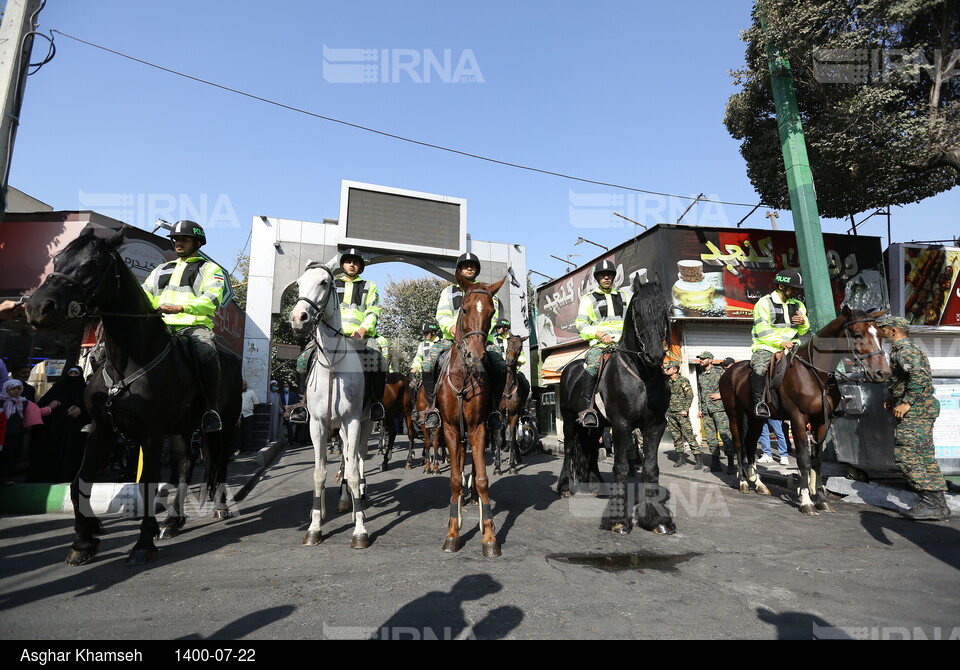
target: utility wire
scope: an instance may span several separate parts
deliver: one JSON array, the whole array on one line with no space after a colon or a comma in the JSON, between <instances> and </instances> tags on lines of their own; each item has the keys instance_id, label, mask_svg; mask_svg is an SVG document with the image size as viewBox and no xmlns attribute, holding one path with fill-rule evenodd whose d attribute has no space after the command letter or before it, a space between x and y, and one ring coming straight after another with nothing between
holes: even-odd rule
<instances>
[{"instance_id":1,"label":"utility wire","mask_svg":"<svg viewBox=\"0 0 960 670\"><path fill-rule=\"evenodd\" d=\"M554 176L575 181L641 193L697 201L695 197L654 191L579 177L562 173L496 159L410 138L309 111L236 89L165 67L109 48L54 29L50 33L56 33L84 44L156 69L265 103L320 119L398 140L463 156L518 169ZM761 205L714 200L700 197L699 202L709 202L734 206L757 207Z\"/></svg>"}]
</instances>

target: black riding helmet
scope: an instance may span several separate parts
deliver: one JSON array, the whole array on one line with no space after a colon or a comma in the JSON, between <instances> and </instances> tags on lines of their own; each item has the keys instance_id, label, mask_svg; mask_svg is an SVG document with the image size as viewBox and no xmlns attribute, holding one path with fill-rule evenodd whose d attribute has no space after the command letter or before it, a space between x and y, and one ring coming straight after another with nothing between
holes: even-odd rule
<instances>
[{"instance_id":1,"label":"black riding helmet","mask_svg":"<svg viewBox=\"0 0 960 670\"><path fill-rule=\"evenodd\" d=\"M362 274L365 269L365 260L359 251L355 248L350 248L341 253L339 261L341 268L346 260L351 259L355 259L358 263L359 267L358 274Z\"/></svg>"},{"instance_id":2,"label":"black riding helmet","mask_svg":"<svg viewBox=\"0 0 960 670\"><path fill-rule=\"evenodd\" d=\"M773 282L777 285L783 284L800 290L804 288L802 277L798 271L790 269L777 271Z\"/></svg>"},{"instance_id":3,"label":"black riding helmet","mask_svg":"<svg viewBox=\"0 0 960 670\"><path fill-rule=\"evenodd\" d=\"M462 265L469 262L473 263L477 266L478 274L482 267L480 262L478 256L472 253L468 252L467 253L461 254L458 258L456 266L456 271L459 272Z\"/></svg>"},{"instance_id":4,"label":"black riding helmet","mask_svg":"<svg viewBox=\"0 0 960 670\"><path fill-rule=\"evenodd\" d=\"M422 334L428 334L438 332L440 329L438 323L424 322L422 325Z\"/></svg>"},{"instance_id":5,"label":"black riding helmet","mask_svg":"<svg viewBox=\"0 0 960 670\"><path fill-rule=\"evenodd\" d=\"M511 321L502 318L497 321L495 329L498 330L504 328L511 329Z\"/></svg>"},{"instance_id":6,"label":"black riding helmet","mask_svg":"<svg viewBox=\"0 0 960 670\"><path fill-rule=\"evenodd\" d=\"M196 222L189 220L179 220L173 226L168 236L171 239L177 236L189 236L194 238L198 248L202 246L206 243L206 237L203 228Z\"/></svg>"},{"instance_id":7,"label":"black riding helmet","mask_svg":"<svg viewBox=\"0 0 960 670\"><path fill-rule=\"evenodd\" d=\"M612 261L608 260L604 260L597 264L594 268L593 275L595 280L600 273L609 272L616 274L616 267Z\"/></svg>"}]
</instances>

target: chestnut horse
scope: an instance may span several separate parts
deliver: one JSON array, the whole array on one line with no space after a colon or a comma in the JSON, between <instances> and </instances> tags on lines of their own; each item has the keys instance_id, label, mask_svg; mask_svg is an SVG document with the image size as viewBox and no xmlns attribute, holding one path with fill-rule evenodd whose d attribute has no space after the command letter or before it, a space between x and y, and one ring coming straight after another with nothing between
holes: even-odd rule
<instances>
[{"instance_id":1,"label":"chestnut horse","mask_svg":"<svg viewBox=\"0 0 960 670\"><path fill-rule=\"evenodd\" d=\"M423 426L418 420L417 424L423 436L424 445L423 450L423 473L439 474L441 465L446 459L442 430L438 428L429 429ZM426 392L422 383L416 387L416 403L415 408L417 416L423 416L427 409ZM404 468L413 469L413 450L411 448Z\"/></svg>"},{"instance_id":2,"label":"chestnut horse","mask_svg":"<svg viewBox=\"0 0 960 670\"><path fill-rule=\"evenodd\" d=\"M844 307L840 316L830 322L791 356L778 389L779 405L771 408L771 419L790 420L800 476L800 512L811 515L834 510L825 495L821 470L821 451L834 411L839 407L840 399L835 370L842 359L852 358L863 371L868 381L881 382L890 378L890 368L882 350L879 330L875 322L887 310L867 312ZM754 466L757 441L767 421L753 416L749 378L751 370L749 361L739 361L721 376L719 388L728 418L739 463L738 476L740 492L749 493L749 483L754 482L758 494L769 495L770 491L762 482ZM779 358L774 358L770 368L776 367Z\"/></svg>"},{"instance_id":3,"label":"chestnut horse","mask_svg":"<svg viewBox=\"0 0 960 670\"><path fill-rule=\"evenodd\" d=\"M396 426L396 419L401 418L406 425L409 444L408 463L411 459L414 447L414 428L412 418L412 406L409 389L410 381L406 376L400 373L388 373L386 380L382 402L385 415L380 426L380 444L379 453L383 455L381 470L387 470L397 433Z\"/></svg>"},{"instance_id":4,"label":"chestnut horse","mask_svg":"<svg viewBox=\"0 0 960 670\"><path fill-rule=\"evenodd\" d=\"M530 392L530 384L524 375L518 371L518 360L522 350L522 343L528 338L512 335L507 340L507 346L504 358L507 366L507 378L503 397L500 403L500 410L503 416L503 427L497 436L500 439L494 442L494 475L501 475L501 447L505 442L509 453L508 474L517 474L516 466L520 461L517 446L517 428Z\"/></svg>"},{"instance_id":5,"label":"chestnut horse","mask_svg":"<svg viewBox=\"0 0 960 670\"><path fill-rule=\"evenodd\" d=\"M485 557L502 555L496 538L489 497L485 458L485 446L487 442L487 429L486 420L491 407L492 376L484 363L487 341L495 308L494 297L507 277L493 284L471 283L457 275L457 281L464 293L454 333L454 345L450 352L447 366L440 372L437 383L437 404L441 416L443 433L449 453L451 494L448 530L442 549L446 552L459 551L459 529L462 521L463 479L467 446L472 444L473 483L476 488L480 504L483 553Z\"/></svg>"}]
</instances>

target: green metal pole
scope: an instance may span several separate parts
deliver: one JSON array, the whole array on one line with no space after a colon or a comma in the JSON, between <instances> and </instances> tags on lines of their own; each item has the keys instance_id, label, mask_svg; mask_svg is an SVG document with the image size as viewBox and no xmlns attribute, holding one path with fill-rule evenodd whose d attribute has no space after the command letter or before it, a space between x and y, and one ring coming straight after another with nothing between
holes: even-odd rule
<instances>
[{"instance_id":1,"label":"green metal pole","mask_svg":"<svg viewBox=\"0 0 960 670\"><path fill-rule=\"evenodd\" d=\"M836 312L831 289L813 179L808 159L789 61L783 57L777 47L767 42L766 48L771 76L776 112L800 260L802 275L804 279L806 303L812 328L816 332L835 318ZM766 33L766 23L761 10L761 30Z\"/></svg>"}]
</instances>

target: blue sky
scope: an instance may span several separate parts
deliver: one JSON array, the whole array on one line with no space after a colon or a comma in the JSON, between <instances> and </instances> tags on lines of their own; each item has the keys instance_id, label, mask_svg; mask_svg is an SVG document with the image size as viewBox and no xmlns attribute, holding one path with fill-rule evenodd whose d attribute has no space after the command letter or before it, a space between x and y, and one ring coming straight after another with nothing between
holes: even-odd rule
<instances>
[{"instance_id":1,"label":"blue sky","mask_svg":"<svg viewBox=\"0 0 960 670\"><path fill-rule=\"evenodd\" d=\"M162 66L319 114L496 159L646 190L741 203L757 202L736 143L721 124L727 99L735 89L728 71L742 67L744 48L738 33L749 25L752 3L744 0L652 2L631 1L487 2L255 2L228 0L146 2L142 1L50 2L40 15L40 31L55 29ZM580 236L612 248L639 229L614 217L594 216L606 205L646 224L675 221L691 201L641 194L519 170L390 139L273 106L179 77L56 35L57 56L28 80L9 183L59 209L94 209L149 229L157 218L193 218L208 226L209 252L229 269L246 243L253 215L318 221L338 216L340 180L347 179L468 199L468 229L474 238L527 245L529 268L556 278L567 267L550 254L585 263L602 250L589 244L574 245ZM957 234L960 191L893 210L892 241L948 239ZM703 225L735 225L750 208L709 203L696 205L682 222ZM393 264L370 273L374 278L416 276L422 271ZM886 239L886 219L874 217L860 231ZM846 232L848 221L822 220L824 232ZM769 228L762 207L743 226ZM353 83L364 65L383 81ZM33 61L40 60L46 42L36 41ZM325 67L324 49L376 50L356 53L329 51ZM789 213L783 212L780 228L792 228ZM457 63L467 80L453 81ZM431 58L450 67L423 67Z\"/></svg>"}]
</instances>

